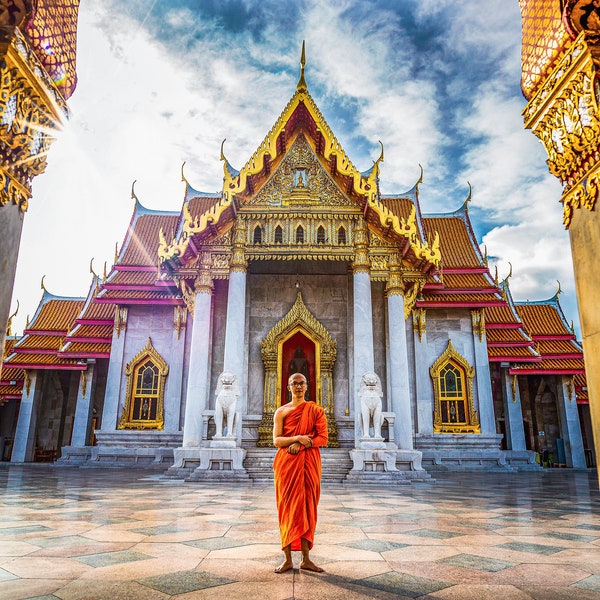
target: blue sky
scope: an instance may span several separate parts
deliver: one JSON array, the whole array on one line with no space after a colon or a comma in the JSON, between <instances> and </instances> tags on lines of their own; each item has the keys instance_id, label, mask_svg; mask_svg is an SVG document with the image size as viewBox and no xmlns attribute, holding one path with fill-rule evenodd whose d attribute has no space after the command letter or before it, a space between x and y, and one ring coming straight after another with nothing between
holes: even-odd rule
<instances>
[{"instance_id":1,"label":"blue sky","mask_svg":"<svg viewBox=\"0 0 600 600\"><path fill-rule=\"evenodd\" d=\"M101 274L104 261L111 266L116 242L121 243L132 212L131 185L145 207L178 211L184 195L179 172L185 160L185 176L196 189L213 192L221 189L220 143L226 137L225 152L232 165L240 169L257 148L296 89L302 40L306 40L306 80L311 94L354 165L365 171L379 155L379 139L386 149L381 174L381 192L394 193L411 189L424 168L420 200L424 214L451 212L462 205L471 183L473 191L470 213L479 242L486 245L490 261L504 278L512 265L511 289L516 300L551 298L561 281L561 302L568 318L578 324L568 233L563 229L559 182L547 172L545 151L532 133L523 129L522 111L526 102L520 91L520 14L517 0L487 0L484 5L467 0L335 0L329 1L237 0L86 0L80 6L78 38L78 86L69 103L73 114L50 151L47 172L34 180L34 194L25 221L13 302L22 304L15 325L19 332L41 297L39 282L45 273L47 290L58 295L85 296L90 282L89 263Z\"/></svg>"}]
</instances>

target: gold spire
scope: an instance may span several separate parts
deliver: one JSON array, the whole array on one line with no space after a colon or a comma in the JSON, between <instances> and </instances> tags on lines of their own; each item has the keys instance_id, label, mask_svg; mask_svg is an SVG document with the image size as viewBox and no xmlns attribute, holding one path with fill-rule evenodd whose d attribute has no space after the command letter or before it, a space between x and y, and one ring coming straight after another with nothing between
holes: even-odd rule
<instances>
[{"instance_id":1,"label":"gold spire","mask_svg":"<svg viewBox=\"0 0 600 600\"><path fill-rule=\"evenodd\" d=\"M467 197L464 202L463 207L464 205L465 210L468 210L468 204L471 202L472 198L472 187L469 181L467 181L467 184L469 188L469 192Z\"/></svg>"},{"instance_id":2,"label":"gold spire","mask_svg":"<svg viewBox=\"0 0 600 600\"><path fill-rule=\"evenodd\" d=\"M93 262L94 258L92 257L90 261L89 267L89 271L95 278L96 276L96 274L93 269Z\"/></svg>"},{"instance_id":3,"label":"gold spire","mask_svg":"<svg viewBox=\"0 0 600 600\"><path fill-rule=\"evenodd\" d=\"M46 276L45 273L42 277L41 282L41 289L45 292L47 292L47 289L46 289L44 284L44 280Z\"/></svg>"},{"instance_id":4,"label":"gold spire","mask_svg":"<svg viewBox=\"0 0 600 600\"><path fill-rule=\"evenodd\" d=\"M139 201L135 193L134 188L135 184L137 180L135 180L132 182L131 193L131 199L137 200L136 201L136 202L140 202Z\"/></svg>"},{"instance_id":5,"label":"gold spire","mask_svg":"<svg viewBox=\"0 0 600 600\"><path fill-rule=\"evenodd\" d=\"M305 80L304 73L306 61L305 58L305 42L303 39L302 46L302 50L300 62L301 69L300 70L300 77L297 86L297 91L307 91L307 86Z\"/></svg>"},{"instance_id":6,"label":"gold spire","mask_svg":"<svg viewBox=\"0 0 600 600\"><path fill-rule=\"evenodd\" d=\"M557 280L558 286L557 292L556 292L555 296L558 297L558 295L562 293L561 285L559 280Z\"/></svg>"},{"instance_id":7,"label":"gold spire","mask_svg":"<svg viewBox=\"0 0 600 600\"><path fill-rule=\"evenodd\" d=\"M189 183L186 178L184 174L184 167L186 163L186 161L185 160L182 164L181 169L181 180L187 185L189 185Z\"/></svg>"},{"instance_id":8,"label":"gold spire","mask_svg":"<svg viewBox=\"0 0 600 600\"><path fill-rule=\"evenodd\" d=\"M119 254L118 247L118 240L115 244L115 249L114 260L113 264L116 264L118 261Z\"/></svg>"},{"instance_id":9,"label":"gold spire","mask_svg":"<svg viewBox=\"0 0 600 600\"><path fill-rule=\"evenodd\" d=\"M9 317L7 323L6 333L6 337L11 337L12 335L12 324L13 318L17 315L19 308L19 302L17 299L17 306L15 311Z\"/></svg>"}]
</instances>

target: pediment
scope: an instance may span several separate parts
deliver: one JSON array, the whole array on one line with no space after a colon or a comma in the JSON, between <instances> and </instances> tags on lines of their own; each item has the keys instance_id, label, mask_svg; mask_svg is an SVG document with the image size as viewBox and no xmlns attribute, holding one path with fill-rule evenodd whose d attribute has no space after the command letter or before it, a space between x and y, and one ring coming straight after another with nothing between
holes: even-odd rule
<instances>
[{"instance_id":1,"label":"pediment","mask_svg":"<svg viewBox=\"0 0 600 600\"><path fill-rule=\"evenodd\" d=\"M247 206L260 207L286 207L303 209L325 207L357 207L355 202L343 193L319 160L313 149L302 133L294 141L275 171L254 197L243 204Z\"/></svg>"}]
</instances>

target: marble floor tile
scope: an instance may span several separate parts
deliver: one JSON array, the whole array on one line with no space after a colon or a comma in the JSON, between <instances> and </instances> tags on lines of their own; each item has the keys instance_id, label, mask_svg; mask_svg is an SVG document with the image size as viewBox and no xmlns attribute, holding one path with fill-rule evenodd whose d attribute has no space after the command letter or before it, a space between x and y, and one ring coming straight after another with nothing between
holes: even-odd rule
<instances>
[{"instance_id":1,"label":"marble floor tile","mask_svg":"<svg viewBox=\"0 0 600 600\"><path fill-rule=\"evenodd\" d=\"M121 600L272 599L279 600L401 598L544 600L600 600L600 496L595 472L489 473L436 473L436 484L384 487L323 485L312 559L326 570L320 574L299 571L300 553L294 553L295 569L280 575L272 571L282 558L272 485L187 483L163 478L155 472L65 468L48 465L0 465L0 599Z\"/></svg>"}]
</instances>

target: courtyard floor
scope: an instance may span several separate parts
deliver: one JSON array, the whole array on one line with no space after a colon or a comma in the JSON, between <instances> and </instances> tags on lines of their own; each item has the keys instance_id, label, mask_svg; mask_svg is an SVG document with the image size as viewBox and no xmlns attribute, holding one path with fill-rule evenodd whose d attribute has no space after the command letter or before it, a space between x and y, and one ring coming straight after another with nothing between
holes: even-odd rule
<instances>
[{"instance_id":1,"label":"courtyard floor","mask_svg":"<svg viewBox=\"0 0 600 600\"><path fill-rule=\"evenodd\" d=\"M352 487L328 484L322 488L317 534L311 557L326 570L320 575L296 569L279 575L272 571L282 560L272 485L187 483L164 479L152 472L65 468L46 465L0 466L0 597L4 600L31 598L138 600L169 599L350 599L367 598L488 599L517 600L600 599L600 497L596 472L574 472L562 469L546 470L540 473L436 474L436 483L391 487ZM294 553L296 568L300 554Z\"/></svg>"}]
</instances>

